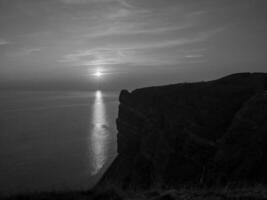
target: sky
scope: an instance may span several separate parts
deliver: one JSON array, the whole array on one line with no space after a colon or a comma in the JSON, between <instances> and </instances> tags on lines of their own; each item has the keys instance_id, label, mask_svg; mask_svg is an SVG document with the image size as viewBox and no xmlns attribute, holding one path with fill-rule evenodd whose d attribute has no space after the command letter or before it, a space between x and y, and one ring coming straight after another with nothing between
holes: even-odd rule
<instances>
[{"instance_id":1,"label":"sky","mask_svg":"<svg viewBox=\"0 0 267 200\"><path fill-rule=\"evenodd\" d=\"M142 87L182 82L209 80L233 73L242 72L267 72L266 62L267 42L267 0L0 0L0 78L1 88L16 87L23 88L23 87L59 89L91 89L100 88L112 90L131 89ZM102 72L101 78L94 75L98 72Z\"/></svg>"}]
</instances>

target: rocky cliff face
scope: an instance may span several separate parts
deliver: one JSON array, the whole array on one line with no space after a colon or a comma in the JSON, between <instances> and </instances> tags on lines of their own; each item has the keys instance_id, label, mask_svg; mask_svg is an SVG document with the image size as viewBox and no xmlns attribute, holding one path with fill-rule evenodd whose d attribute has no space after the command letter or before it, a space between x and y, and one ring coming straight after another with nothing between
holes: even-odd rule
<instances>
[{"instance_id":1,"label":"rocky cliff face","mask_svg":"<svg viewBox=\"0 0 267 200\"><path fill-rule=\"evenodd\" d=\"M267 95L265 91L267 87L267 74L257 73L242 73L225 77L214 81L194 83L186 83L157 87L138 89L130 93L124 89L120 95L119 115L117 120L118 138L118 155L100 183L111 182L124 188L131 187L140 187L145 188L154 185L174 185L188 183L204 183L216 179L220 180L243 179L267 180L267 173L263 171L267 165L267 154L266 150L267 144Z\"/></svg>"},{"instance_id":2,"label":"rocky cliff face","mask_svg":"<svg viewBox=\"0 0 267 200\"><path fill-rule=\"evenodd\" d=\"M215 157L215 162L218 165L217 170L222 176L223 180L245 181L247 180L255 182L267 182L267 174L266 170L267 164L267 91L256 95L249 99L235 115L225 135L220 140L218 143L218 150Z\"/></svg>"}]
</instances>

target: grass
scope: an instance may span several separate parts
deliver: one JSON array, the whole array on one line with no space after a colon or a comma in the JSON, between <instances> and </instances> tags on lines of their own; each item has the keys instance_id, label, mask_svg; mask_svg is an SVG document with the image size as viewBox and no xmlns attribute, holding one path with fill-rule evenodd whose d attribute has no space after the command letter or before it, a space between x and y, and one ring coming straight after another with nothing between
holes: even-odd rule
<instances>
[{"instance_id":1,"label":"grass","mask_svg":"<svg viewBox=\"0 0 267 200\"><path fill-rule=\"evenodd\" d=\"M0 197L0 199L7 200L51 200L49 199L58 200L177 200L243 200L260 200L267 199L267 186L262 185L246 186L236 186L234 187L229 185L224 187L214 187L204 188L188 186L185 186L177 188L153 188L149 190L144 191L131 189L126 191L124 191L114 185L110 185L99 188L93 191L80 191L58 192L50 192L40 193L24 194L16 195L12 196Z\"/></svg>"}]
</instances>

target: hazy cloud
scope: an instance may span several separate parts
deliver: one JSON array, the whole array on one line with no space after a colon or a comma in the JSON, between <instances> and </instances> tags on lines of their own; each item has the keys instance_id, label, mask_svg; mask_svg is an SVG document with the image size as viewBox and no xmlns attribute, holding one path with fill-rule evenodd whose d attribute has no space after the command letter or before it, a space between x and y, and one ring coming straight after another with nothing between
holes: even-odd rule
<instances>
[{"instance_id":1,"label":"hazy cloud","mask_svg":"<svg viewBox=\"0 0 267 200\"><path fill-rule=\"evenodd\" d=\"M0 39L0 45L5 45L9 43L8 41L4 39Z\"/></svg>"},{"instance_id":2,"label":"hazy cloud","mask_svg":"<svg viewBox=\"0 0 267 200\"><path fill-rule=\"evenodd\" d=\"M32 48L28 49L24 49L25 54L31 54L32 53L41 51L41 49L39 48Z\"/></svg>"},{"instance_id":3,"label":"hazy cloud","mask_svg":"<svg viewBox=\"0 0 267 200\"><path fill-rule=\"evenodd\" d=\"M122 50L116 49L101 48L99 49L79 50L71 54L68 54L64 56L63 57L59 62L63 62L72 63L75 65L98 66L108 65L117 64L123 63L123 60L127 54L126 51L122 52Z\"/></svg>"},{"instance_id":4,"label":"hazy cloud","mask_svg":"<svg viewBox=\"0 0 267 200\"><path fill-rule=\"evenodd\" d=\"M185 24L178 26L165 27L161 27L143 28L144 24L141 23L137 24L131 23L133 24L119 24L108 27L101 27L105 30L99 30L95 32L85 35L85 37L90 38L96 38L119 35L124 35L124 36L128 35L128 36L141 34L142 35L147 35L151 34L154 35L161 34L165 34L169 32L172 32L181 30L192 27L192 25L190 24Z\"/></svg>"},{"instance_id":5,"label":"hazy cloud","mask_svg":"<svg viewBox=\"0 0 267 200\"><path fill-rule=\"evenodd\" d=\"M169 48L176 48L180 46L190 45L196 43L205 41L216 34L224 30L224 28L218 28L216 29L198 33L194 36L170 40L155 41L143 43L129 43L125 45L117 44L113 44L108 47L89 49L78 50L72 53L67 54L62 57L58 62L64 63L68 63L75 66L93 66L98 67L100 66L133 63L136 63L146 65L151 65L151 63L155 64L155 65L164 63L167 64L173 64L179 60L183 58L199 58L204 56L200 52L205 50L201 49L193 50L186 52L181 52L180 57L176 55L167 57L169 58L165 61L160 57L153 54L149 54L146 52L152 52L158 49L166 49L167 52ZM146 56L142 56L142 54L147 54Z\"/></svg>"},{"instance_id":6,"label":"hazy cloud","mask_svg":"<svg viewBox=\"0 0 267 200\"><path fill-rule=\"evenodd\" d=\"M190 55L185 55L186 58L199 58L205 56L201 54L188 54Z\"/></svg>"},{"instance_id":7,"label":"hazy cloud","mask_svg":"<svg viewBox=\"0 0 267 200\"><path fill-rule=\"evenodd\" d=\"M166 48L175 47L183 45L193 44L196 43L206 41L218 33L219 33L226 29L223 26L222 28L218 28L210 30L204 31L197 33L193 36L189 37L181 37L177 39L165 39L153 41L148 41L145 43L140 43L136 42L132 44L123 45L119 44L109 45L112 46L114 48L118 48L128 50L149 49Z\"/></svg>"},{"instance_id":8,"label":"hazy cloud","mask_svg":"<svg viewBox=\"0 0 267 200\"><path fill-rule=\"evenodd\" d=\"M111 2L119 3L124 6L127 7L133 7L125 0L59 0L60 2L68 4L81 4L96 3L113 3Z\"/></svg>"},{"instance_id":9,"label":"hazy cloud","mask_svg":"<svg viewBox=\"0 0 267 200\"><path fill-rule=\"evenodd\" d=\"M31 55L33 53L41 51L41 49L39 48L22 48L20 49L8 54L8 56L13 57L19 57Z\"/></svg>"},{"instance_id":10,"label":"hazy cloud","mask_svg":"<svg viewBox=\"0 0 267 200\"><path fill-rule=\"evenodd\" d=\"M94 1L92 0L59 0L63 3L70 4L83 4L88 3Z\"/></svg>"}]
</instances>

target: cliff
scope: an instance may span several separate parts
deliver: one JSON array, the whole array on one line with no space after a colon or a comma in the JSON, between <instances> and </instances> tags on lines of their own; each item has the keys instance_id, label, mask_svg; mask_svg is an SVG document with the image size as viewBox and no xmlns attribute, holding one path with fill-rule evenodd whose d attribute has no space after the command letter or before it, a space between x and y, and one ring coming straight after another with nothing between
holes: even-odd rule
<instances>
[{"instance_id":1,"label":"cliff","mask_svg":"<svg viewBox=\"0 0 267 200\"><path fill-rule=\"evenodd\" d=\"M184 83L164 86L139 89L129 92L125 90L121 91L119 110L117 121L118 137L118 155L102 179L100 184L110 182L124 188L132 187L147 188L156 185L176 185L189 183L204 184L212 182L238 180L251 181L267 181L267 172L264 170L267 166L267 95L265 91L267 87L267 74L259 73L241 73L232 75L213 81L193 83Z\"/></svg>"}]
</instances>

